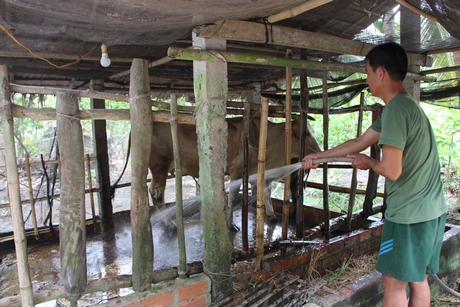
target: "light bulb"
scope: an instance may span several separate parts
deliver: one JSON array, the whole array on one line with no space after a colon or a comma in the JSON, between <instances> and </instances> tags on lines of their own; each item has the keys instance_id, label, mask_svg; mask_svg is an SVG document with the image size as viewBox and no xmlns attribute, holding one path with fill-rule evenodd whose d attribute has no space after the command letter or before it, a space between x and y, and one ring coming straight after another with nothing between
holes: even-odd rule
<instances>
[{"instance_id":1,"label":"light bulb","mask_svg":"<svg viewBox=\"0 0 460 307\"><path fill-rule=\"evenodd\" d=\"M100 63L103 67L107 67L110 66L111 62L110 58L108 56L107 50L107 46L104 44L102 44L101 47L102 54L101 56Z\"/></svg>"}]
</instances>

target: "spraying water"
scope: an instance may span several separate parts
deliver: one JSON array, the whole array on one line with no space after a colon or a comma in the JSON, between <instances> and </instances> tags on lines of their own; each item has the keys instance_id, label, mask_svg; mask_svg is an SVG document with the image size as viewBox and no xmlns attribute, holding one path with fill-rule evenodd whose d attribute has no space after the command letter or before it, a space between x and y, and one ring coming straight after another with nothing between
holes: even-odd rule
<instances>
[{"instance_id":1,"label":"spraying water","mask_svg":"<svg viewBox=\"0 0 460 307\"><path fill-rule=\"evenodd\" d=\"M265 181L278 181L282 179L301 168L301 162L296 163L285 166L264 171L264 177ZM191 216L199 212L201 205L201 196L196 196L191 198L183 200L183 213L184 217ZM175 220L176 209L175 204L163 210L155 212L151 217L151 222L153 225L160 221L162 221L164 217L168 216L172 219ZM225 189L235 189L240 187L242 183L242 179L238 179L228 183L225 185ZM257 181L257 172L256 174L250 175L248 180L251 184L255 184ZM256 197L253 195L250 200L250 204L256 201ZM267 185L264 189L268 189Z\"/></svg>"}]
</instances>

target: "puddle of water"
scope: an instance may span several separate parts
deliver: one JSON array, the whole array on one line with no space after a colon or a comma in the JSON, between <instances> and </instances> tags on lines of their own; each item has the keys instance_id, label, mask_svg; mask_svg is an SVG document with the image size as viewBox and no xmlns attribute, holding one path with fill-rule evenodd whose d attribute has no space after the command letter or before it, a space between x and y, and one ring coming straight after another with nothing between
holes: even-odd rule
<instances>
[{"instance_id":1,"label":"puddle of water","mask_svg":"<svg viewBox=\"0 0 460 307\"><path fill-rule=\"evenodd\" d=\"M115 234L114 239L102 240L101 234L87 235L87 275L89 280L132 273L132 253L131 230L129 212L114 214ZM60 261L59 244L31 245L28 250L30 273L34 291L51 288L60 284ZM187 262L201 261L203 256L204 246L201 222L199 218L199 210L200 206L199 197L184 201L184 222L186 245L186 254ZM179 265L178 245L177 235L164 230L161 223L156 223L158 217L152 214L151 219L154 244L154 270L176 267ZM20 294L19 289L15 253L2 251L0 255L0 297L8 297ZM131 289L121 289L102 293L84 295L79 301L79 306L91 306L106 302L108 299L133 293ZM281 237L281 222L274 224L265 223L265 243L273 242ZM250 207L248 215L248 232L250 248L255 245L256 213L254 208ZM267 171L266 179L281 179L289 173L299 169L300 164ZM242 232L229 233L234 250L242 250ZM236 208L234 212L234 223L241 228L241 208ZM36 305L41 307L56 306L56 300ZM295 231L291 226L288 231L289 237ZM229 183L239 186L242 181ZM252 181L257 179L253 176ZM172 207L173 213L176 209Z\"/></svg>"}]
</instances>

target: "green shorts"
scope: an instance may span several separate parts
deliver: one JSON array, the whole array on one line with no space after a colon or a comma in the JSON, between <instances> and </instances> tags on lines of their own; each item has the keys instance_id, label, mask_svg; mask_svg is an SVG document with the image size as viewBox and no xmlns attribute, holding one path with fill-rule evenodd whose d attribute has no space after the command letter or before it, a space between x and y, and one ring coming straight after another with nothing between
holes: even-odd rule
<instances>
[{"instance_id":1,"label":"green shorts","mask_svg":"<svg viewBox=\"0 0 460 307\"><path fill-rule=\"evenodd\" d=\"M385 220L380 249L376 270L383 274L389 274L396 279L407 282L420 282L424 280L426 274L436 274L439 270L439 261L445 226L446 218L446 213L437 218L429 221L413 224L401 224L395 223Z\"/></svg>"}]
</instances>

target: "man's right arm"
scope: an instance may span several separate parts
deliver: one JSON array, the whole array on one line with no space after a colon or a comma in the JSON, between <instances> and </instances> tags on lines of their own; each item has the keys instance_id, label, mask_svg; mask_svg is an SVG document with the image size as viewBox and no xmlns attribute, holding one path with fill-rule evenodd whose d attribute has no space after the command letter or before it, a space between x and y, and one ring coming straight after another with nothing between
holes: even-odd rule
<instances>
[{"instance_id":1,"label":"man's right arm","mask_svg":"<svg viewBox=\"0 0 460 307\"><path fill-rule=\"evenodd\" d=\"M310 154L306 156L302 161L302 167L305 169L318 167L318 164L312 164L311 160L315 158L340 157L345 157L349 154L359 153L374 144L378 141L380 137L380 133L376 131L369 127L364 134L357 138L349 140L335 147L325 151Z\"/></svg>"}]
</instances>

